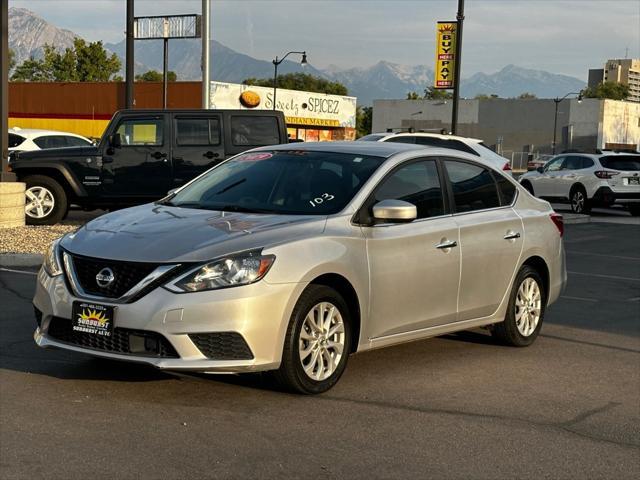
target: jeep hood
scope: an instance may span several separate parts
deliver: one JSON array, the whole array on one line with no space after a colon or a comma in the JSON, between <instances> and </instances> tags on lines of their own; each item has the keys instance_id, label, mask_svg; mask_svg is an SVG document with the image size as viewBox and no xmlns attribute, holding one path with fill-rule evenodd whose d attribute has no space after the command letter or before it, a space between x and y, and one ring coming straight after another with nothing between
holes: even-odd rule
<instances>
[{"instance_id":1,"label":"jeep hood","mask_svg":"<svg viewBox=\"0 0 640 480\"><path fill-rule=\"evenodd\" d=\"M98 156L98 148L94 146L78 146L76 147L67 147L46 149L29 151L21 151L15 155L16 160L35 160L57 158L63 158L82 156Z\"/></svg>"},{"instance_id":2,"label":"jeep hood","mask_svg":"<svg viewBox=\"0 0 640 480\"><path fill-rule=\"evenodd\" d=\"M75 233L64 238L60 244L64 249L74 254L114 260L157 263L171 263L207 261L220 256L240 251L264 247L319 234L325 229L326 216L303 216L225 212L148 204L111 213L97 218L83 226Z\"/></svg>"}]
</instances>

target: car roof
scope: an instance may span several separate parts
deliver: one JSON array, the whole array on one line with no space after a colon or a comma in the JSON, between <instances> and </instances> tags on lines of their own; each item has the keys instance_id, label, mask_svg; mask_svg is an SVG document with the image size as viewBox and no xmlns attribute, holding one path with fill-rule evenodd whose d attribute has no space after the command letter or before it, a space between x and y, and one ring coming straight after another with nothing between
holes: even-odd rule
<instances>
[{"instance_id":1,"label":"car roof","mask_svg":"<svg viewBox=\"0 0 640 480\"><path fill-rule=\"evenodd\" d=\"M27 137L45 136L62 135L71 136L86 139L86 138L80 135L74 133L68 132L51 130L41 129L36 129L26 128L24 129L15 127L8 130L8 132L22 136Z\"/></svg>"},{"instance_id":2,"label":"car roof","mask_svg":"<svg viewBox=\"0 0 640 480\"><path fill-rule=\"evenodd\" d=\"M337 142L303 142L261 147L255 150L300 151L298 150L337 153L357 154L382 157L387 158L398 153L410 151L425 151L425 146L412 144L395 143L373 142L335 141Z\"/></svg>"}]
</instances>

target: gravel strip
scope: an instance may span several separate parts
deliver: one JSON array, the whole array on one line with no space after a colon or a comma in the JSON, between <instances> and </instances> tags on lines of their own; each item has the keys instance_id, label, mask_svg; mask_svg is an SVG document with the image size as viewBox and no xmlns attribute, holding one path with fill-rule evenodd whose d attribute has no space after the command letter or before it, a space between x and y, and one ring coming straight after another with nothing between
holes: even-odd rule
<instances>
[{"instance_id":1,"label":"gravel strip","mask_svg":"<svg viewBox=\"0 0 640 480\"><path fill-rule=\"evenodd\" d=\"M78 228L79 224L63 224L65 225L41 226L29 226L0 229L0 253L17 253L44 254L50 243L61 236Z\"/></svg>"}]
</instances>

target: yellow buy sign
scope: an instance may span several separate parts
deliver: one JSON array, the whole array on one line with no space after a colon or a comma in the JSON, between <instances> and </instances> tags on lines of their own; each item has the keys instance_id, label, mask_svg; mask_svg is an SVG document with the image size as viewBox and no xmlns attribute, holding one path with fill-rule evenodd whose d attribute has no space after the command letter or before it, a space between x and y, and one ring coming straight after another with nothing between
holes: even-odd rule
<instances>
[{"instance_id":1,"label":"yellow buy sign","mask_svg":"<svg viewBox=\"0 0 640 480\"><path fill-rule=\"evenodd\" d=\"M436 45L435 80L434 87L438 89L452 89L454 85L455 57L457 33L457 22L452 22L437 22Z\"/></svg>"}]
</instances>

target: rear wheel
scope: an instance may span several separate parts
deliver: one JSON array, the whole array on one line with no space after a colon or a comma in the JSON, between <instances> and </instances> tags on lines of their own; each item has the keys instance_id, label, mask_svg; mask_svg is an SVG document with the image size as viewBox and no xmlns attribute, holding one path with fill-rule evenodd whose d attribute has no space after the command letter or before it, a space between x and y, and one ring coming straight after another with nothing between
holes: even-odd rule
<instances>
[{"instance_id":1,"label":"rear wheel","mask_svg":"<svg viewBox=\"0 0 640 480\"><path fill-rule=\"evenodd\" d=\"M532 344L538 335L542 325L546 304L546 294L543 281L538 271L530 266L526 265L520 269L515 281L510 295L509 304L504 322L499 323L494 326L492 334L502 342L508 345L522 347Z\"/></svg>"},{"instance_id":2,"label":"rear wheel","mask_svg":"<svg viewBox=\"0 0 640 480\"><path fill-rule=\"evenodd\" d=\"M586 192L583 187L579 186L573 188L570 194L570 198L571 208L572 212L578 214L589 214L591 207L590 201L587 197Z\"/></svg>"},{"instance_id":3,"label":"rear wheel","mask_svg":"<svg viewBox=\"0 0 640 480\"><path fill-rule=\"evenodd\" d=\"M55 180L49 177L40 175L27 176L23 181L26 183L26 201L25 205L26 223L32 225L52 225L61 221L66 215L68 208L68 201L66 193L63 187Z\"/></svg>"},{"instance_id":4,"label":"rear wheel","mask_svg":"<svg viewBox=\"0 0 640 480\"><path fill-rule=\"evenodd\" d=\"M631 204L633 205L629 205L628 208L632 216L640 216L640 204Z\"/></svg>"},{"instance_id":5,"label":"rear wheel","mask_svg":"<svg viewBox=\"0 0 640 480\"><path fill-rule=\"evenodd\" d=\"M351 333L349 311L346 303L339 293L329 287L318 285L310 285L302 294L293 311L285 340L281 365L275 373L276 380L287 389L302 394L317 394L327 391L336 384L345 369L350 349Z\"/></svg>"}]
</instances>

